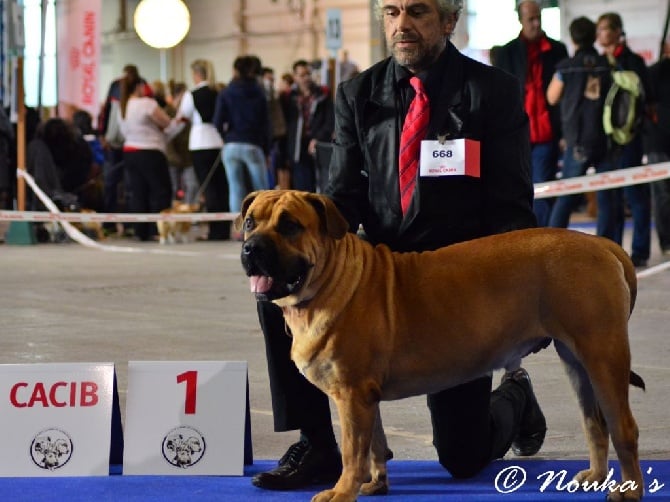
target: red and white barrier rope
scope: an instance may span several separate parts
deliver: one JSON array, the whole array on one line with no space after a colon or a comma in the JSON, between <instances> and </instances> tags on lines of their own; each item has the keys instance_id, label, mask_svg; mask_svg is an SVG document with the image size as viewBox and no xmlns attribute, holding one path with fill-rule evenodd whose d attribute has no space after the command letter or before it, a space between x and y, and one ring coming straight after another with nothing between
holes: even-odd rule
<instances>
[{"instance_id":1,"label":"red and white barrier rope","mask_svg":"<svg viewBox=\"0 0 670 502\"><path fill-rule=\"evenodd\" d=\"M203 222L214 221L233 221L239 213L230 212L175 214L145 213L62 213L57 208L37 185L32 177L23 170L17 170L18 174L23 177L50 212L0 210L0 221L71 222L97 222L101 223L118 222L145 222L168 221ZM535 184L535 198L546 198L572 194L583 193L632 185L651 182L670 178L670 162L654 164L623 169L597 174Z\"/></svg>"},{"instance_id":2,"label":"red and white barrier rope","mask_svg":"<svg viewBox=\"0 0 670 502\"><path fill-rule=\"evenodd\" d=\"M537 184L535 186L535 199L546 198L572 194L590 192L662 180L670 177L670 162L660 163L611 171L593 175L577 177Z\"/></svg>"},{"instance_id":3,"label":"red and white barrier rope","mask_svg":"<svg viewBox=\"0 0 670 502\"><path fill-rule=\"evenodd\" d=\"M175 251L149 250L142 248L103 245L89 238L72 225L73 222L83 223L92 222L104 223L109 222L136 222L181 221L193 222L202 221L233 221L239 213L222 212L217 213L167 214L145 213L63 213L39 187L32 176L23 170L17 170L17 174L22 177L50 212L0 210L0 221L18 221L57 222L62 225L67 235L75 241L83 245L109 251L136 252L150 252L175 254ZM535 198L546 198L572 194L589 192L657 181L670 178L670 162L665 162L585 176L535 184ZM670 267L670 262L665 262L637 273L639 278L650 276ZM189 252L176 252L176 254L198 254Z\"/></svg>"}]
</instances>

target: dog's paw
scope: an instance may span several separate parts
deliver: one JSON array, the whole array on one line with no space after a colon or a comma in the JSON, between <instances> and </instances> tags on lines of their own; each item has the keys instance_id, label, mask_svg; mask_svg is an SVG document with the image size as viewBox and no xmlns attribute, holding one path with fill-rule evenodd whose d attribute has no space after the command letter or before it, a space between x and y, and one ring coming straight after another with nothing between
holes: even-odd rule
<instances>
[{"instance_id":1,"label":"dog's paw","mask_svg":"<svg viewBox=\"0 0 670 502\"><path fill-rule=\"evenodd\" d=\"M334 489L323 491L313 496L311 500L313 502L355 502L357 496L350 496L350 495L335 491Z\"/></svg>"},{"instance_id":2,"label":"dog's paw","mask_svg":"<svg viewBox=\"0 0 670 502\"><path fill-rule=\"evenodd\" d=\"M616 491L608 494L607 499L606 497L607 502L640 502L641 496L634 495L629 493L623 493Z\"/></svg>"},{"instance_id":3,"label":"dog's paw","mask_svg":"<svg viewBox=\"0 0 670 502\"><path fill-rule=\"evenodd\" d=\"M588 485L594 483L600 483L604 481L607 473L599 471L592 469L587 469L579 472L574 476L574 480L578 482L582 486Z\"/></svg>"},{"instance_id":4,"label":"dog's paw","mask_svg":"<svg viewBox=\"0 0 670 502\"><path fill-rule=\"evenodd\" d=\"M384 479L379 479L364 483L361 487L360 494L365 495L386 495L389 491L389 486L388 481L385 477Z\"/></svg>"},{"instance_id":5,"label":"dog's paw","mask_svg":"<svg viewBox=\"0 0 670 502\"><path fill-rule=\"evenodd\" d=\"M635 489L630 488L630 482L627 483L619 484L607 495L607 502L638 502L642 499L643 491L639 485L636 485Z\"/></svg>"}]
</instances>

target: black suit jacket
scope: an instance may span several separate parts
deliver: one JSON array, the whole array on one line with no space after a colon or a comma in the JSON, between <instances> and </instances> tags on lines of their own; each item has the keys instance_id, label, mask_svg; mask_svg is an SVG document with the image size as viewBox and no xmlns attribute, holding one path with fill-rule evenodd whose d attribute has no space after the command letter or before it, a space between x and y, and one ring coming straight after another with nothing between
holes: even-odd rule
<instances>
[{"instance_id":1,"label":"black suit jacket","mask_svg":"<svg viewBox=\"0 0 670 502\"><path fill-rule=\"evenodd\" d=\"M420 177L412 203L405 218L401 213L398 182L399 119L393 59L386 59L353 78L340 84L335 105L335 138L330 166L329 194L349 221L353 232L361 222L372 243L382 242L399 251L433 249L457 242L482 236L536 225L532 210L533 188L530 176L530 160L527 118L522 108L518 83L512 76L463 56L451 43L446 43L440 96L431 102L431 119L427 139L436 139L438 134L454 138L469 138L481 142L481 176L477 178L466 176Z\"/></svg>"},{"instance_id":2,"label":"black suit jacket","mask_svg":"<svg viewBox=\"0 0 670 502\"><path fill-rule=\"evenodd\" d=\"M518 78L523 100L525 90L524 86L526 79L528 66L526 45L519 36L497 50L495 60L496 66L514 75ZM549 51L541 53L542 67L542 88L545 94L555 72L556 66L560 61L568 57L568 53L565 44L547 37L551 47ZM559 107L547 104L555 141L560 140L562 133L560 111Z\"/></svg>"}]
</instances>

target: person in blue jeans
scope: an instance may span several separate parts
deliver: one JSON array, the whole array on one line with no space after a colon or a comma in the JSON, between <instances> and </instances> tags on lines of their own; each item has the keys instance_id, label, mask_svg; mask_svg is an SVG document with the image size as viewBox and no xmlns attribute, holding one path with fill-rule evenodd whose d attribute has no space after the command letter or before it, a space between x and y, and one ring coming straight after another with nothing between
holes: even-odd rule
<instances>
[{"instance_id":1,"label":"person in blue jeans","mask_svg":"<svg viewBox=\"0 0 670 502\"><path fill-rule=\"evenodd\" d=\"M221 91L217 97L213 123L224 139L222 155L229 187L229 211L239 211L243 199L250 191L268 189L268 183L266 156L269 151L271 136L271 128L265 93L258 80L260 65L258 59L253 56L239 56L234 62L234 76L228 86ZM251 186L247 187L247 179Z\"/></svg>"},{"instance_id":2,"label":"person in blue jeans","mask_svg":"<svg viewBox=\"0 0 670 502\"><path fill-rule=\"evenodd\" d=\"M521 25L521 31L517 37L497 49L495 59L496 66L516 76L520 84L524 107L529 119L529 129L531 145L531 157L532 179L534 184L555 180L560 151L558 145L561 135L561 120L558 108L546 100L546 91L554 73L558 62L568 57L567 47L562 42L548 37L542 28L541 3L535 0L524 0L517 3L518 20ZM534 199L533 207L539 226L547 226L549 221L554 199Z\"/></svg>"},{"instance_id":3,"label":"person in blue jeans","mask_svg":"<svg viewBox=\"0 0 670 502\"><path fill-rule=\"evenodd\" d=\"M575 49L574 57L564 59L557 64L556 71L547 89L547 99L550 105L560 104L563 135L566 146L563 159L562 178L565 179L584 175L589 166L594 166L598 173L613 170L613 164L608 154L608 141L602 126L602 117L605 97L611 84L611 71L607 59L599 54L594 47L596 36L596 24L586 17L578 17L568 26ZM616 242L621 242L621 220L623 212L620 189L598 191L597 193L598 211L597 234L608 238ZM571 214L581 200L581 193L557 197L549 217L549 226L567 228L569 224Z\"/></svg>"},{"instance_id":4,"label":"person in blue jeans","mask_svg":"<svg viewBox=\"0 0 670 502\"><path fill-rule=\"evenodd\" d=\"M618 226L619 237L617 241L620 245L625 219L623 209L625 200L630 207L633 221L633 234L631 252L631 258L636 267L645 267L650 256L651 238L651 189L649 183L627 186L622 189L622 196L619 203ZM640 78L646 96L651 96L650 83L647 66L642 57L636 54L627 46L625 38L621 16L614 12L608 12L598 17L596 33L598 44L602 47L612 69L634 71ZM632 141L624 145L616 145L612 152L614 168L619 169L637 166L641 165L643 152L642 137L639 132Z\"/></svg>"}]
</instances>

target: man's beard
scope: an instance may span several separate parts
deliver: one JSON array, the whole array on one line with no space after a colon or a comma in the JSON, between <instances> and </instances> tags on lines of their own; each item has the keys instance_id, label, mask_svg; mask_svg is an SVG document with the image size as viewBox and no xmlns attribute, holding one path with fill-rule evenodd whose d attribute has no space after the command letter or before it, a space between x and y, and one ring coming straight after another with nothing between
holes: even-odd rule
<instances>
[{"instance_id":1,"label":"man's beard","mask_svg":"<svg viewBox=\"0 0 670 502\"><path fill-rule=\"evenodd\" d=\"M391 51L396 62L402 66L406 67L414 72L420 71L426 68L436 61L439 55L445 47L445 43L436 44L432 46L427 46L419 39L409 36L396 36L392 41L389 48ZM416 46L412 49L400 48L396 47L396 42L413 41L418 42Z\"/></svg>"}]
</instances>

